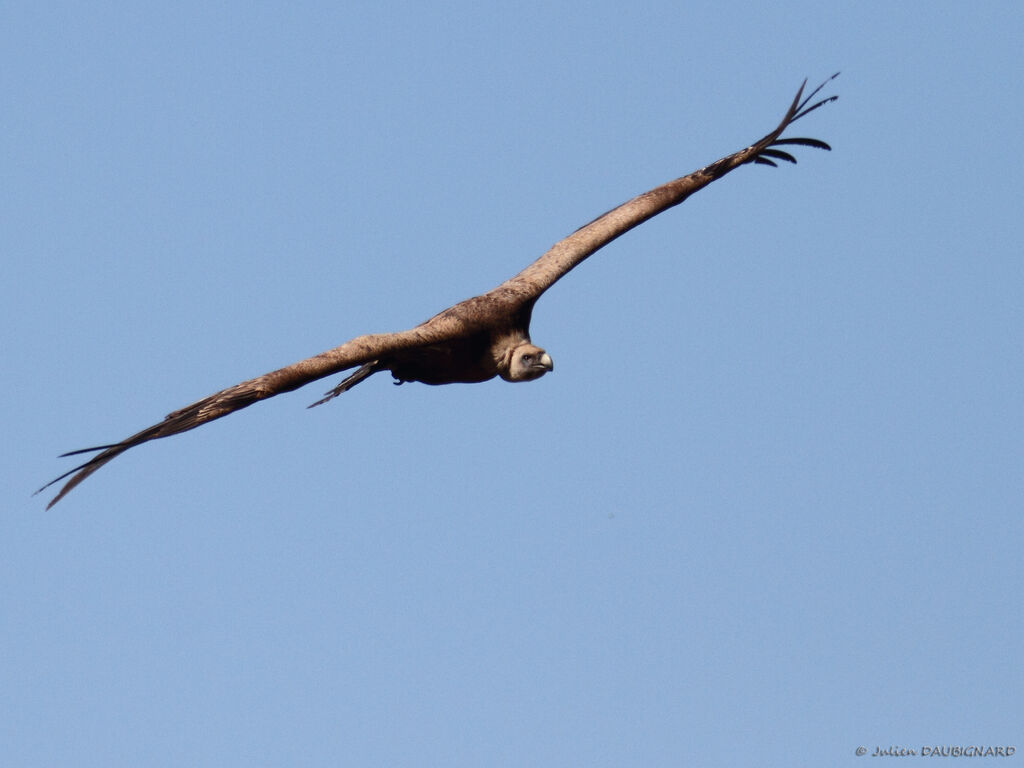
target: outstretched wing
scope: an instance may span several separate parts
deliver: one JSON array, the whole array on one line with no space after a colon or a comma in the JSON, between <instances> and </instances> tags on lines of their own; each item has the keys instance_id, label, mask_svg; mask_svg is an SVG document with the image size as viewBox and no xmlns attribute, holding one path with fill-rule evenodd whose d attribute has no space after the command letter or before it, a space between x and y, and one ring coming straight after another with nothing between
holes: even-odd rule
<instances>
[{"instance_id":1,"label":"outstretched wing","mask_svg":"<svg viewBox=\"0 0 1024 768\"><path fill-rule=\"evenodd\" d=\"M781 138L784 131L794 122L820 107L837 99L833 96L810 103L825 85L836 77L837 72L803 98L805 80L778 126L771 132L752 145L717 161L688 175L669 182L642 194L602 215L559 242L521 272L497 288L514 294L531 304L549 287L588 257L624 233L662 212L681 203L690 195L742 165L752 163L775 166L777 160L796 163L796 159L782 146L805 146L829 150L829 145L819 140L807 138Z\"/></svg>"},{"instance_id":2,"label":"outstretched wing","mask_svg":"<svg viewBox=\"0 0 1024 768\"><path fill-rule=\"evenodd\" d=\"M187 431L273 396L294 390L316 380L360 365L364 366L411 348L447 341L466 331L465 322L457 316L450 315L437 317L415 328L398 333L363 335L331 350L225 389L170 414L162 421L118 443L73 451L62 455L70 456L99 451L94 457L43 486L34 493L38 493L71 475L70 479L47 505L49 509L86 478L105 464L129 449L142 443Z\"/></svg>"}]
</instances>

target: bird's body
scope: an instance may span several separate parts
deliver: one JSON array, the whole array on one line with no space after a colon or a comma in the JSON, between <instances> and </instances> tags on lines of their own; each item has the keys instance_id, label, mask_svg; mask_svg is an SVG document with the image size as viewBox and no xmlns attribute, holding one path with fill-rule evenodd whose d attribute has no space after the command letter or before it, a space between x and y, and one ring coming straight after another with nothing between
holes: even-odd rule
<instances>
[{"instance_id":1,"label":"bird's body","mask_svg":"<svg viewBox=\"0 0 1024 768\"><path fill-rule=\"evenodd\" d=\"M807 106L825 83L803 99L801 88L778 126L756 143L689 174L652 189L598 217L559 242L521 272L490 291L454 305L412 329L394 333L359 336L338 347L223 390L172 413L162 421L118 443L74 451L64 456L99 451L98 455L40 488L38 492L73 474L49 505L48 509L94 471L129 448L150 440L181 433L265 399L303 386L315 380L350 369L357 369L313 406L328 401L377 372L389 370L397 383L420 382L432 385L481 382L497 377L512 382L533 380L554 369L550 355L530 341L529 326L533 306L546 289L603 246L648 219L682 202L690 195L745 163L775 165L775 160L797 162L782 146L791 145L830 149L824 142L805 138L780 138L784 130L793 122L837 97L829 97Z\"/></svg>"},{"instance_id":2,"label":"bird's body","mask_svg":"<svg viewBox=\"0 0 1024 768\"><path fill-rule=\"evenodd\" d=\"M435 385L454 383L479 383L498 376L510 381L518 380L510 375L511 353L518 347L530 344L529 325L533 300L527 303L510 292L504 296L497 290L466 300L440 313L422 325L427 326L436 322L461 322L464 329L460 335L441 343L415 347L395 355L384 364L398 382L414 381Z\"/></svg>"}]
</instances>

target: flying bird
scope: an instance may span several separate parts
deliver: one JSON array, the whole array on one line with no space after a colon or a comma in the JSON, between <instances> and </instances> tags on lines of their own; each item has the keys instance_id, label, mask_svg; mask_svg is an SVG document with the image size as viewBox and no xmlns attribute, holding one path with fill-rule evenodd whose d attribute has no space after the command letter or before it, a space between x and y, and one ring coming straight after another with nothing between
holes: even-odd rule
<instances>
[{"instance_id":1,"label":"flying bird","mask_svg":"<svg viewBox=\"0 0 1024 768\"><path fill-rule=\"evenodd\" d=\"M225 389L167 415L164 420L120 442L68 452L62 456L99 452L94 457L41 487L35 494L72 475L48 505L49 509L92 473L125 451L144 442L184 432L263 400L298 388L329 375L356 369L310 407L326 403L377 372L389 371L396 383L421 382L432 385L484 382L497 376L508 382L533 381L553 370L552 356L531 342L529 331L532 308L543 293L585 259L621 235L654 216L683 202L688 196L748 162L776 167L778 161L796 163L795 157L782 147L804 146L830 151L827 143L811 138L783 137L784 131L794 122L839 97L832 96L813 101L835 74L804 97L805 80L777 127L755 143L695 171L643 193L591 221L557 243L518 274L485 293L456 304L414 328L399 332L359 336L335 348Z\"/></svg>"}]
</instances>

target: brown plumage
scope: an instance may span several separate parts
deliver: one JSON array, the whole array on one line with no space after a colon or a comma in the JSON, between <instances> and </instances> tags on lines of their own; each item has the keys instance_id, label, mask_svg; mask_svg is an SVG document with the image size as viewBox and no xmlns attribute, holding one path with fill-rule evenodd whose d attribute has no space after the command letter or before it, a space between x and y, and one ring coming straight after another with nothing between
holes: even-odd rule
<instances>
[{"instance_id":1,"label":"brown plumage","mask_svg":"<svg viewBox=\"0 0 1024 768\"><path fill-rule=\"evenodd\" d=\"M775 166L777 160L797 162L782 146L805 146L828 150L826 143L810 138L782 138L782 133L795 121L838 97L834 96L809 104L834 75L803 98L804 82L779 125L756 143L689 174L644 193L598 217L559 242L520 273L486 293L452 306L412 329L394 333L359 336L331 350L223 390L168 415L164 420L118 443L64 453L65 457L99 450L99 454L40 488L37 493L73 474L49 505L48 509L92 473L123 452L144 442L184 432L270 397L302 387L310 382L351 368L356 370L313 405L325 403L376 372L388 370L399 383L417 381L429 384L476 383L499 376L506 381L531 381L554 369L550 355L530 342L529 325L534 302L554 283L600 248L648 219L682 202L690 195L743 164L754 163Z\"/></svg>"}]
</instances>

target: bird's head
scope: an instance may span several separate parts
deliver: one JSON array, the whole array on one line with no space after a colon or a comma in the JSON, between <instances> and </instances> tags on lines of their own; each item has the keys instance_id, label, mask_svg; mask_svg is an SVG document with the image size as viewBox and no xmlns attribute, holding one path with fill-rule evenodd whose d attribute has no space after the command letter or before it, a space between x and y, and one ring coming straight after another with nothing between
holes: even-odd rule
<instances>
[{"instance_id":1,"label":"bird's head","mask_svg":"<svg viewBox=\"0 0 1024 768\"><path fill-rule=\"evenodd\" d=\"M507 372L502 372L501 376L504 380L512 382L529 381L536 379L553 370L553 361L549 354L542 349L530 343L523 343L513 349L508 365Z\"/></svg>"}]
</instances>

